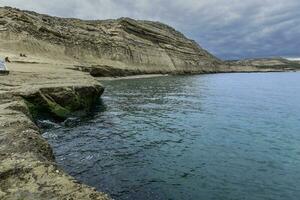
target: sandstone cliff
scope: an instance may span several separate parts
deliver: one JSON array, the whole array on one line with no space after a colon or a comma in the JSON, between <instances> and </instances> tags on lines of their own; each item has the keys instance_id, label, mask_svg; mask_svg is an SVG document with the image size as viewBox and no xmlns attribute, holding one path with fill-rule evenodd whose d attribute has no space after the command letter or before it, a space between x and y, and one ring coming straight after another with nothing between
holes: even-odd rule
<instances>
[{"instance_id":1,"label":"sandstone cliff","mask_svg":"<svg viewBox=\"0 0 300 200\"><path fill-rule=\"evenodd\" d=\"M43 58L47 60L53 60L71 64L81 67L87 68L92 67L100 70L94 70L94 75L100 75L104 72L108 75L114 75L114 73L136 74L157 73L189 73L214 72L218 71L218 67L222 62L202 48L195 42L186 38L185 36L174 29L162 23L129 19L130 18L122 18L114 20L97 20L91 21L75 19L58 18L27 11L23 11L8 7L0 8L0 51L15 54L23 53L32 57Z\"/></svg>"}]
</instances>

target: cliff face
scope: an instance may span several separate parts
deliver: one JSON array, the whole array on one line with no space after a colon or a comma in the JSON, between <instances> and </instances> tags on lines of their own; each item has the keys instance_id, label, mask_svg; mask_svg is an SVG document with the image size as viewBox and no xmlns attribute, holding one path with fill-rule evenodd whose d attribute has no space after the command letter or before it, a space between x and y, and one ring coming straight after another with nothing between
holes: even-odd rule
<instances>
[{"instance_id":1,"label":"cliff face","mask_svg":"<svg viewBox=\"0 0 300 200\"><path fill-rule=\"evenodd\" d=\"M7 7L0 8L0 37L1 49L15 53L19 53L23 52L27 55L36 56L63 62L70 62L77 66L115 69L117 70L121 69L134 74L151 73L187 73L216 72L221 61L203 49L195 42L186 38L185 36L174 29L164 24L158 22L142 21L126 18L122 18L115 20L99 20L91 21L53 17Z\"/></svg>"}]
</instances>

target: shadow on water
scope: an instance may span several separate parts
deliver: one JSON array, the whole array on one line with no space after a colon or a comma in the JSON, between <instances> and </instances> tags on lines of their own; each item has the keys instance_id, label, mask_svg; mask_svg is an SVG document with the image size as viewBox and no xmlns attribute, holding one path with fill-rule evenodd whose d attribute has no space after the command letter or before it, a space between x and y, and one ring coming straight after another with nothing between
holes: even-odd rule
<instances>
[{"instance_id":1,"label":"shadow on water","mask_svg":"<svg viewBox=\"0 0 300 200\"><path fill-rule=\"evenodd\" d=\"M102 98L99 98L88 113L84 116L81 117L82 120L89 120L93 118L96 118L94 117L98 115L97 114L104 112L107 110L107 105L106 107L105 103Z\"/></svg>"},{"instance_id":2,"label":"shadow on water","mask_svg":"<svg viewBox=\"0 0 300 200\"><path fill-rule=\"evenodd\" d=\"M58 119L53 117L53 116L46 112L40 112L35 121L39 128L41 128L43 133L49 129L56 129L60 128L64 126L67 127L71 127L80 126L81 124L94 118L100 113L107 111L107 107L102 99L103 98L99 98L88 112L76 114L76 113L72 116L64 120Z\"/></svg>"}]
</instances>

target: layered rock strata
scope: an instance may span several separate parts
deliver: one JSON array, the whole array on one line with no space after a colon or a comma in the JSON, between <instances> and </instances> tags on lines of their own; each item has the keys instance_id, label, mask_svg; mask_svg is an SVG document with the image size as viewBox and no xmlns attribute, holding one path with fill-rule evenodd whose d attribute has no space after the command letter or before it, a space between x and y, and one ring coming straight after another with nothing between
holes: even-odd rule
<instances>
[{"instance_id":1,"label":"layered rock strata","mask_svg":"<svg viewBox=\"0 0 300 200\"><path fill-rule=\"evenodd\" d=\"M163 73L195 73L214 72L218 71L218 67L222 62L214 56L203 49L195 42L187 38L182 34L171 27L159 22L144 21L127 18L122 18L114 20L84 20L53 17L32 12L19 10L13 8L5 7L0 9L0 38L1 48L13 53L23 53L27 55L64 62L68 62L87 67L95 67L99 70L106 71L111 71L111 73L104 72L104 75L119 74L119 75L136 74Z\"/></svg>"}]
</instances>

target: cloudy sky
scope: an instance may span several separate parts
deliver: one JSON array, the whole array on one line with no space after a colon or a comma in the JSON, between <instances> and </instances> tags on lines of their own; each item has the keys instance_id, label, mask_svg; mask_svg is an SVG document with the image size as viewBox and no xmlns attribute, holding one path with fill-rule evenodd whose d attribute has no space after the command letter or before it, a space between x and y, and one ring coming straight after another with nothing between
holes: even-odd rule
<instances>
[{"instance_id":1,"label":"cloudy sky","mask_svg":"<svg viewBox=\"0 0 300 200\"><path fill-rule=\"evenodd\" d=\"M200 45L219 57L225 59L231 59L253 57L266 57L277 56L300 57L300 0L46 0L0 0L0 6L11 6L53 15L65 17L73 17L87 19L101 19L127 17L159 21L166 23L176 28L190 38L196 40Z\"/></svg>"}]
</instances>

